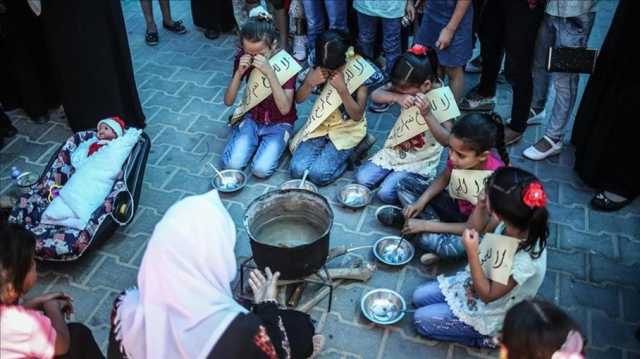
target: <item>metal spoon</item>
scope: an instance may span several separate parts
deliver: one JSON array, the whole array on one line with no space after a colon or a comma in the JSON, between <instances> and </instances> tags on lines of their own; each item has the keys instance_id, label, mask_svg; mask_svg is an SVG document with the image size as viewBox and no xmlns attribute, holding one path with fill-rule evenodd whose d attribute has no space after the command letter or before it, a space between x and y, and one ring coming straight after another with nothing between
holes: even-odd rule
<instances>
[{"instance_id":1,"label":"metal spoon","mask_svg":"<svg viewBox=\"0 0 640 359\"><path fill-rule=\"evenodd\" d=\"M206 163L215 171L220 178L223 186L224 186L228 185L232 183L231 179L226 177L210 162Z\"/></svg>"},{"instance_id":2,"label":"metal spoon","mask_svg":"<svg viewBox=\"0 0 640 359\"><path fill-rule=\"evenodd\" d=\"M402 235L398 241L398 242L396 246L391 253L395 254L400 247L402 243L405 239L404 240L404 235Z\"/></svg>"},{"instance_id":3,"label":"metal spoon","mask_svg":"<svg viewBox=\"0 0 640 359\"><path fill-rule=\"evenodd\" d=\"M309 173L309 170L307 169L305 169L303 176L298 188L303 190L306 179Z\"/></svg>"}]
</instances>

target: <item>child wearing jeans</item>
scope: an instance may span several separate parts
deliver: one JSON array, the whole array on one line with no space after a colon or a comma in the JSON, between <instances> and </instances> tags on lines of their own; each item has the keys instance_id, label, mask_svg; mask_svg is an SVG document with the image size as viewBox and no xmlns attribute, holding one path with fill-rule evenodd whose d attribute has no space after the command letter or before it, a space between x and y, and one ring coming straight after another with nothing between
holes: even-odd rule
<instances>
[{"instance_id":1,"label":"child wearing jeans","mask_svg":"<svg viewBox=\"0 0 640 359\"><path fill-rule=\"evenodd\" d=\"M584 359L584 348L585 342L579 325L569 316L554 304L538 299L527 299L513 306L506 314L500 338L500 359Z\"/></svg>"},{"instance_id":2,"label":"child wearing jeans","mask_svg":"<svg viewBox=\"0 0 640 359\"><path fill-rule=\"evenodd\" d=\"M595 0L569 1L552 0L547 3L544 17L538 33L535 49L532 74L533 74L534 89L531 110L532 116L529 121L543 113L545 107L549 85L549 78L553 77L553 86L556 94L544 135L538 142L523 151L523 156L532 160L540 160L561 153L565 128L568 123L576 101L578 89L579 74L571 73L555 73L550 76L546 69L549 47L585 47L587 43L595 17L594 7Z\"/></svg>"},{"instance_id":3,"label":"child wearing jeans","mask_svg":"<svg viewBox=\"0 0 640 359\"><path fill-rule=\"evenodd\" d=\"M397 103L404 108L409 108L415 105L420 108L429 130L414 137L392 148L382 148L360 167L356 174L356 182L372 189L379 187L377 195L382 202L393 204L398 203L397 187L399 181L413 173L429 178L435 177L443 146L447 146L452 120L439 123L428 113L428 105L421 97L437 85L437 74L438 60L434 49L415 44L410 50L402 55L395 64L390 75L391 83L375 90L371 96L373 101L383 104Z\"/></svg>"},{"instance_id":4,"label":"child wearing jeans","mask_svg":"<svg viewBox=\"0 0 640 359\"><path fill-rule=\"evenodd\" d=\"M293 125L296 119L296 108L293 102L295 89L296 75L281 86L268 59L278 51L278 34L268 15L261 14L252 18L242 27L240 34L241 48L236 57L233 75L225 94L224 101L225 105L229 106L233 105L242 80L247 78L254 68L261 72L267 77L272 94L245 114L242 120L234 127L231 137L224 150L222 158L224 169L242 169L251 163L253 175L260 178L267 178L275 172L293 130Z\"/></svg>"},{"instance_id":5,"label":"child wearing jeans","mask_svg":"<svg viewBox=\"0 0 640 359\"><path fill-rule=\"evenodd\" d=\"M457 342L472 347L495 347L493 339L499 332L508 310L522 300L535 296L544 279L547 262L546 241L549 234L546 198L543 187L537 178L526 171L513 167L505 167L497 170L489 178L485 189L487 196L480 199L470 227L475 229L465 229L462 240L469 263L465 270L451 276L439 275L436 280L419 286L413 294L413 303L418 308L414 316L414 324L420 334L432 340ZM480 235L476 229L485 233L495 228L495 233L519 239L520 243L513 259L510 276L506 285L490 280L483 271L479 254Z\"/></svg>"},{"instance_id":6,"label":"child wearing jeans","mask_svg":"<svg viewBox=\"0 0 640 359\"><path fill-rule=\"evenodd\" d=\"M474 209L474 205L466 200L452 199L446 189L449 184L453 169L476 170L493 170L509 164L509 158L505 148L502 122L498 114L486 114L472 113L465 116L453 125L449 139L449 158L446 169L434 180L418 175L409 176L400 181L398 188L398 194L401 202L405 208L403 212L405 219L403 234L419 234L417 245L427 252L421 258L422 264L429 265L441 259L455 260L463 258L465 253L460 236L467 226L467 222ZM496 156L491 149L497 148L500 156Z\"/></svg>"},{"instance_id":7,"label":"child wearing jeans","mask_svg":"<svg viewBox=\"0 0 640 359\"><path fill-rule=\"evenodd\" d=\"M378 1L380 0L353 0L353 7L357 11L358 27L358 47L365 57L372 59L374 58L374 50L376 43L376 37L378 29L378 24L382 22L382 29L383 39L382 46L385 56L385 74L388 79L396 61L402 54L401 43L401 31L402 27L401 18L406 15L412 22L415 16L414 0ZM381 112L386 111L389 107L389 103L378 103L374 102L370 109L375 112Z\"/></svg>"},{"instance_id":8,"label":"child wearing jeans","mask_svg":"<svg viewBox=\"0 0 640 359\"><path fill-rule=\"evenodd\" d=\"M37 280L35 257L36 239L31 232L16 224L1 225L0 234L0 358L6 359L21 358L86 358L104 358L88 328L80 323L66 323L64 318L73 312L72 298L65 293L48 293L26 300L22 299L35 284Z\"/></svg>"},{"instance_id":9,"label":"child wearing jeans","mask_svg":"<svg viewBox=\"0 0 640 359\"><path fill-rule=\"evenodd\" d=\"M441 67L449 79L449 85L456 100L461 97L464 86L464 67L471 57L473 48L472 40L473 8L470 0L438 0L426 2L424 14L415 41L417 43L436 48Z\"/></svg>"}]
</instances>

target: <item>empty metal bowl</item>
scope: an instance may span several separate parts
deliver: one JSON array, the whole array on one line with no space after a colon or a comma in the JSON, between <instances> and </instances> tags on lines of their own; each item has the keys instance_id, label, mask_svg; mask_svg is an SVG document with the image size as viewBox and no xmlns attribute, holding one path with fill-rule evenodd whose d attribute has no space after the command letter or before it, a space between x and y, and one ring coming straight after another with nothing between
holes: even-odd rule
<instances>
[{"instance_id":1,"label":"empty metal bowl","mask_svg":"<svg viewBox=\"0 0 640 359\"><path fill-rule=\"evenodd\" d=\"M305 182L302 188L300 186L300 185L302 181L301 179L295 179L284 182L280 185L280 189L285 190L290 189L302 189L313 192L318 193L318 189L317 188L314 184L307 180Z\"/></svg>"},{"instance_id":2,"label":"empty metal bowl","mask_svg":"<svg viewBox=\"0 0 640 359\"><path fill-rule=\"evenodd\" d=\"M355 183L344 185L338 192L337 195L337 200L343 205L350 208L361 208L367 205L371 202L373 198L373 194L371 190L365 186Z\"/></svg>"},{"instance_id":3,"label":"empty metal bowl","mask_svg":"<svg viewBox=\"0 0 640 359\"><path fill-rule=\"evenodd\" d=\"M415 249L413 245L405 239L402 242L398 248L398 244L401 238L397 236L386 236L376 241L373 247L374 256L380 261L385 264L393 266L401 266L406 264L411 261L415 254Z\"/></svg>"},{"instance_id":4,"label":"empty metal bowl","mask_svg":"<svg viewBox=\"0 0 640 359\"><path fill-rule=\"evenodd\" d=\"M212 186L221 192L233 192L237 191L241 189L246 185L247 179L247 175L243 172L239 170L231 169L220 171L220 174L215 174L212 180Z\"/></svg>"},{"instance_id":5,"label":"empty metal bowl","mask_svg":"<svg viewBox=\"0 0 640 359\"><path fill-rule=\"evenodd\" d=\"M384 325L390 325L398 322L404 317L406 309L406 302L399 293L389 289L375 289L366 293L361 300L361 310L364 316L369 320L377 324Z\"/></svg>"}]
</instances>

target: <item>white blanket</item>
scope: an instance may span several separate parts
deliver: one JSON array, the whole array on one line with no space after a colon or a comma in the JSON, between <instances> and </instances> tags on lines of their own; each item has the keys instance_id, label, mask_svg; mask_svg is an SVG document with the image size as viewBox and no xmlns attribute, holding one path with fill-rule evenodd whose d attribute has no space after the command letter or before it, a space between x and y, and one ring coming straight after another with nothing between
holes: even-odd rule
<instances>
[{"instance_id":1,"label":"white blanket","mask_svg":"<svg viewBox=\"0 0 640 359\"><path fill-rule=\"evenodd\" d=\"M81 230L85 228L92 214L104 201L110 192L118 174L127 158L141 135L141 130L132 128L127 130L124 135L112 141L107 145L101 148L86 161L70 178L57 196L49 205L42 216L41 223L48 224L61 225Z\"/></svg>"}]
</instances>

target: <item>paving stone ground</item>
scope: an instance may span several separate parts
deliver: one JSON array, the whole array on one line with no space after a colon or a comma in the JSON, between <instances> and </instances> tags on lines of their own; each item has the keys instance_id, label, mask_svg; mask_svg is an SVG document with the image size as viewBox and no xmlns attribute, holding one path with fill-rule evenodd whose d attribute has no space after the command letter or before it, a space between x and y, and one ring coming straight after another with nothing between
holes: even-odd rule
<instances>
[{"instance_id":1,"label":"paving stone ground","mask_svg":"<svg viewBox=\"0 0 640 359\"><path fill-rule=\"evenodd\" d=\"M189 2L172 1L174 17L185 19L191 31L186 35L179 36L160 30L160 44L152 49L143 42L145 26L137 1L123 2L137 85L148 123L146 130L153 141L138 211L133 223L117 231L112 238L74 263L40 265L39 282L32 294L55 290L69 291L75 298L75 319L90 326L102 347L106 348L109 314L113 299L122 290L135 284L136 274L148 239L156 223L171 204L186 196L209 190L209 174L205 165L209 160L218 160L230 132L224 122L230 112L222 103L223 91L229 79L236 38L230 34L211 42L191 26ZM640 358L640 343L633 337L640 320L640 275L640 200L618 213L606 214L591 210L588 203L593 191L578 178L572 169L574 159L572 147L567 145L560 156L536 163L521 158L521 151L541 135L542 127L529 127L523 142L509 150L514 164L532 171L542 179L550 194L552 236L549 241L549 257L547 274L539 295L560 305L578 320L588 338L590 358ZM349 284L336 290L333 312L327 313L325 302L312 310L320 331L329 336L323 358L475 358L496 357L495 352L473 350L457 345L425 340L416 335L409 318L394 326L383 328L373 326L361 317L357 308L360 296L368 289L379 287L396 289L409 299L413 288L448 268L424 268L415 262L399 270L381 267L370 282ZM9 176L10 166L40 172L57 146L72 133L63 120L57 119L47 124L37 125L26 120L23 113L16 111L10 115L20 132L0 152L0 195L14 191ZM370 244L381 236L394 233L376 223L373 213L380 203L375 202L362 211L348 211L335 206L336 220L331 245L356 246ZM224 201L238 225L237 257L250 256L247 236L239 222L245 208L254 197L273 189L287 179L288 157L273 177L266 181L253 179L241 193L224 196ZM617 1L602 1L590 42L597 48L603 41ZM393 122L395 111L380 115L368 113L369 129L381 143ZM499 88L499 111L506 115L511 101L509 88L503 84ZM321 193L332 199L337 187L352 180L353 172L348 172L335 184L321 189ZM311 108L309 102L300 107L300 118L304 118ZM477 76L468 75L468 86L476 82Z\"/></svg>"}]
</instances>

